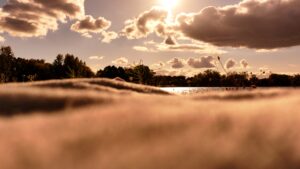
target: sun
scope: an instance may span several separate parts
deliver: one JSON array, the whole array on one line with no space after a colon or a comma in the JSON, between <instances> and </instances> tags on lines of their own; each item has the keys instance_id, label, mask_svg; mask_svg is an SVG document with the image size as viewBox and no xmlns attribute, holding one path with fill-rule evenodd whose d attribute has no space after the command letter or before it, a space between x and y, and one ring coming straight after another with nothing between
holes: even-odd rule
<instances>
[{"instance_id":1,"label":"sun","mask_svg":"<svg viewBox=\"0 0 300 169\"><path fill-rule=\"evenodd\" d=\"M169 10L173 9L174 8L178 5L178 0L160 0L160 2L161 6Z\"/></svg>"}]
</instances>

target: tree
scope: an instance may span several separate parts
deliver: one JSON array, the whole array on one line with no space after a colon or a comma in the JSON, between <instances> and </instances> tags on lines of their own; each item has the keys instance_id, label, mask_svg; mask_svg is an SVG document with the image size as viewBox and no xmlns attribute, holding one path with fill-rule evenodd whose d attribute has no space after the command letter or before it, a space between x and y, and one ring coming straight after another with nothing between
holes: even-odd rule
<instances>
[{"instance_id":1,"label":"tree","mask_svg":"<svg viewBox=\"0 0 300 169\"><path fill-rule=\"evenodd\" d=\"M151 80L155 73L151 70L150 69L148 66L142 65L138 65L133 68L133 72L134 78L135 76L138 80L138 83L141 84L150 84Z\"/></svg>"},{"instance_id":2,"label":"tree","mask_svg":"<svg viewBox=\"0 0 300 169\"><path fill-rule=\"evenodd\" d=\"M86 66L86 63L80 60L79 59L78 57L74 57L74 55L68 54L66 54L64 58L63 65L63 71L64 78L81 78L86 77L84 78L89 78L94 76L94 74L89 67ZM60 63L61 59L61 57L60 55L58 59L57 57L57 62Z\"/></svg>"},{"instance_id":3,"label":"tree","mask_svg":"<svg viewBox=\"0 0 300 169\"><path fill-rule=\"evenodd\" d=\"M246 72L242 73L230 72L232 73L229 73L224 79L223 77L222 84L223 86L230 87L241 87L250 86L250 83L248 79L248 74Z\"/></svg>"},{"instance_id":4,"label":"tree","mask_svg":"<svg viewBox=\"0 0 300 169\"><path fill-rule=\"evenodd\" d=\"M280 86L278 87L291 86L292 84L292 77L288 75L287 75L271 74L269 78L270 85L273 86Z\"/></svg>"},{"instance_id":5,"label":"tree","mask_svg":"<svg viewBox=\"0 0 300 169\"><path fill-rule=\"evenodd\" d=\"M258 77L257 76L252 74L249 80L251 86L252 85L257 86L259 81Z\"/></svg>"},{"instance_id":6,"label":"tree","mask_svg":"<svg viewBox=\"0 0 300 169\"><path fill-rule=\"evenodd\" d=\"M17 81L23 81L21 82L40 80L47 80L52 78L53 76L51 70L51 64L45 62L45 60L38 60L34 59L26 60L28 59L16 58L15 61L14 66L15 64L15 72L14 77L16 80Z\"/></svg>"},{"instance_id":7,"label":"tree","mask_svg":"<svg viewBox=\"0 0 300 169\"><path fill-rule=\"evenodd\" d=\"M14 64L15 60L14 55L12 51L11 47L7 46L8 47L1 47L0 52L0 83L9 82L13 81L13 76L15 69Z\"/></svg>"},{"instance_id":8,"label":"tree","mask_svg":"<svg viewBox=\"0 0 300 169\"><path fill-rule=\"evenodd\" d=\"M64 70L64 65L63 67L64 61L64 56L60 54L56 57L56 58L52 64L52 68L53 78L57 79L61 79L65 77Z\"/></svg>"},{"instance_id":9,"label":"tree","mask_svg":"<svg viewBox=\"0 0 300 169\"><path fill-rule=\"evenodd\" d=\"M206 70L206 71L197 75L190 79L190 82L191 86L195 86L212 87L217 87L221 85L221 76L219 72L211 70Z\"/></svg>"},{"instance_id":10,"label":"tree","mask_svg":"<svg viewBox=\"0 0 300 169\"><path fill-rule=\"evenodd\" d=\"M297 85L297 87L300 86L300 75L295 75L294 77L293 75L292 81L292 85L296 87Z\"/></svg>"},{"instance_id":11,"label":"tree","mask_svg":"<svg viewBox=\"0 0 300 169\"><path fill-rule=\"evenodd\" d=\"M163 86L170 87L170 86L177 87L182 87L187 86L187 81L185 76L154 76L151 81L150 85L159 86L165 87Z\"/></svg>"},{"instance_id":12,"label":"tree","mask_svg":"<svg viewBox=\"0 0 300 169\"><path fill-rule=\"evenodd\" d=\"M125 69L121 67L112 66L108 66L103 69L105 70L99 70L96 75L98 77L113 78L111 79L118 77L119 77L127 81L128 80L128 76L125 71Z\"/></svg>"}]
</instances>

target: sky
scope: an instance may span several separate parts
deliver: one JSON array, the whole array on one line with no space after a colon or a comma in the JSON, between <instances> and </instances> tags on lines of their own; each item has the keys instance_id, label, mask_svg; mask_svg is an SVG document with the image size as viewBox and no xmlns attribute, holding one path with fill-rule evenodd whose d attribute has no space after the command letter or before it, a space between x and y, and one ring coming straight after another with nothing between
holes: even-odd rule
<instances>
[{"instance_id":1,"label":"sky","mask_svg":"<svg viewBox=\"0 0 300 169\"><path fill-rule=\"evenodd\" d=\"M0 46L12 46L15 56L25 58L43 59L51 63L58 54L71 53L83 60L95 71L108 65L131 66L141 62L149 66L159 74L168 75L183 75L190 76L209 69L223 70L217 59L219 55L227 71L250 72L258 73L269 72L294 74L300 72L300 13L300 4L299 0L196 0L50 0L0 0Z\"/></svg>"}]
</instances>

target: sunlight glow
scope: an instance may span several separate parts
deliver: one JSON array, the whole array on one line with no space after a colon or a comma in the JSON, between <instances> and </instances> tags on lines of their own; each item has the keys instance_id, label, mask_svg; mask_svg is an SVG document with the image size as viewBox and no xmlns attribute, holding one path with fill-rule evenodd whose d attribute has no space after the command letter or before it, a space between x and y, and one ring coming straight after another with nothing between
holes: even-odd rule
<instances>
[{"instance_id":1,"label":"sunlight glow","mask_svg":"<svg viewBox=\"0 0 300 169\"><path fill-rule=\"evenodd\" d=\"M161 7L165 8L168 12L168 16L166 20L167 23L170 24L172 23L174 18L173 17L173 11L175 7L179 4L179 0L158 0Z\"/></svg>"},{"instance_id":2,"label":"sunlight glow","mask_svg":"<svg viewBox=\"0 0 300 169\"><path fill-rule=\"evenodd\" d=\"M165 8L169 10L171 10L178 5L178 0L160 0L160 4Z\"/></svg>"}]
</instances>

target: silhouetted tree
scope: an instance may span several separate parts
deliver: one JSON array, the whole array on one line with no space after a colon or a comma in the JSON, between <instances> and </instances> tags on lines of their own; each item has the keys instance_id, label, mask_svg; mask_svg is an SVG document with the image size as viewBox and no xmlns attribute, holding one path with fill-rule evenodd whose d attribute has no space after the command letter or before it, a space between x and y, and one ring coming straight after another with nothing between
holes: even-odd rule
<instances>
[{"instance_id":1,"label":"silhouetted tree","mask_svg":"<svg viewBox=\"0 0 300 169\"><path fill-rule=\"evenodd\" d=\"M152 79L150 84L155 86L168 87L180 87L187 86L187 81L185 76L154 76Z\"/></svg>"},{"instance_id":2,"label":"silhouetted tree","mask_svg":"<svg viewBox=\"0 0 300 169\"><path fill-rule=\"evenodd\" d=\"M257 76L252 74L249 80L250 85L252 85L257 86L259 81L259 78Z\"/></svg>"},{"instance_id":3,"label":"silhouetted tree","mask_svg":"<svg viewBox=\"0 0 300 169\"><path fill-rule=\"evenodd\" d=\"M15 71L14 62L15 60L14 55L11 48L8 46L6 47L1 47L0 52L0 83L8 82L13 81L13 75Z\"/></svg>"},{"instance_id":4,"label":"silhouetted tree","mask_svg":"<svg viewBox=\"0 0 300 169\"><path fill-rule=\"evenodd\" d=\"M60 54L56 57L56 58L52 64L52 69L53 77L56 79L63 79L65 77L64 70L64 65L63 67L64 61L64 56Z\"/></svg>"},{"instance_id":5,"label":"silhouetted tree","mask_svg":"<svg viewBox=\"0 0 300 169\"><path fill-rule=\"evenodd\" d=\"M154 76L154 72L147 66L143 65L139 65L132 68L125 68L113 66L108 66L103 69L104 70L99 70L96 75L98 77L114 78L119 77L127 81L135 83L146 84L150 84L153 76Z\"/></svg>"},{"instance_id":6,"label":"silhouetted tree","mask_svg":"<svg viewBox=\"0 0 300 169\"><path fill-rule=\"evenodd\" d=\"M277 87L291 86L292 84L292 77L288 75L287 75L271 74L269 78L269 82L271 86L279 86Z\"/></svg>"},{"instance_id":7,"label":"silhouetted tree","mask_svg":"<svg viewBox=\"0 0 300 169\"><path fill-rule=\"evenodd\" d=\"M86 66L86 63L80 60L79 59L78 57L74 57L74 55L68 54L66 54L64 58L63 64L64 76L66 78L81 78L86 77L84 78L89 78L94 76L94 74L89 67ZM58 63L60 63L61 56L58 57L60 58L57 58Z\"/></svg>"},{"instance_id":8,"label":"silhouetted tree","mask_svg":"<svg viewBox=\"0 0 300 169\"><path fill-rule=\"evenodd\" d=\"M119 77L127 81L128 80L128 76L125 71L125 69L121 67L112 66L108 66L103 69L105 70L99 70L96 75L98 77L113 78L111 79L118 77Z\"/></svg>"},{"instance_id":9,"label":"silhouetted tree","mask_svg":"<svg viewBox=\"0 0 300 169\"><path fill-rule=\"evenodd\" d=\"M46 63L44 60L32 59L15 58L13 53L10 47L1 47L0 52L0 82L10 82L17 81L22 82L40 80L54 79L73 78L78 78L85 77L89 78L94 76L94 74L89 67L87 67L85 63L72 55L68 54L64 57L63 55L58 55L52 64Z\"/></svg>"},{"instance_id":10,"label":"silhouetted tree","mask_svg":"<svg viewBox=\"0 0 300 169\"><path fill-rule=\"evenodd\" d=\"M292 79L292 85L296 87L299 87L300 85L300 75L295 75Z\"/></svg>"},{"instance_id":11,"label":"silhouetted tree","mask_svg":"<svg viewBox=\"0 0 300 169\"><path fill-rule=\"evenodd\" d=\"M248 74L246 73L242 73L230 72L232 73L228 73L227 76L226 76L222 79L222 83L220 83L224 86L229 87L241 87L250 86L250 83L248 79Z\"/></svg>"},{"instance_id":12,"label":"silhouetted tree","mask_svg":"<svg viewBox=\"0 0 300 169\"><path fill-rule=\"evenodd\" d=\"M238 73L234 72L223 75L216 71L208 70L193 77L187 78L183 76L155 76L155 73L147 66L141 65L129 68L125 68L113 66L108 66L97 72L97 77L115 78L119 77L127 81L143 84L147 84L157 86L198 86L217 87L221 86L236 87L241 87L254 85L266 87L277 86L281 87L296 86L300 86L300 75L292 76L288 75L272 74L268 77L260 80L256 75L244 73ZM94 77L94 74L88 66L81 60L73 55L69 54L63 55L59 54L53 62L52 64L44 62L46 60L16 58L11 48L8 46L0 48L0 83L11 82L23 82L39 80L74 78L87 78ZM261 73L265 75L266 71Z\"/></svg>"},{"instance_id":13,"label":"silhouetted tree","mask_svg":"<svg viewBox=\"0 0 300 169\"><path fill-rule=\"evenodd\" d=\"M264 79L259 79L258 83L257 81L257 86L264 87L270 87L271 86L270 82L268 78L262 78Z\"/></svg>"},{"instance_id":14,"label":"silhouetted tree","mask_svg":"<svg viewBox=\"0 0 300 169\"><path fill-rule=\"evenodd\" d=\"M200 73L192 78L189 79L190 82L189 82L191 86L211 87L216 87L221 85L221 76L219 72L211 70L206 70L205 72L201 73Z\"/></svg>"},{"instance_id":15,"label":"silhouetted tree","mask_svg":"<svg viewBox=\"0 0 300 169\"><path fill-rule=\"evenodd\" d=\"M150 69L148 66L142 65L138 65L133 68L133 71L134 77L138 79L138 83L143 84L150 84L151 80L155 73L151 70Z\"/></svg>"}]
</instances>

